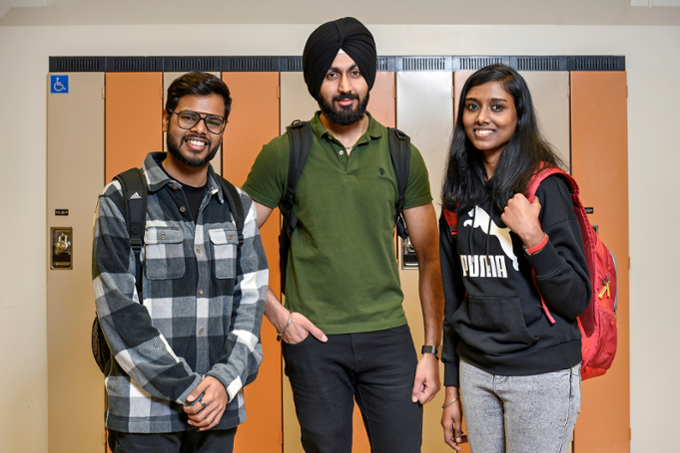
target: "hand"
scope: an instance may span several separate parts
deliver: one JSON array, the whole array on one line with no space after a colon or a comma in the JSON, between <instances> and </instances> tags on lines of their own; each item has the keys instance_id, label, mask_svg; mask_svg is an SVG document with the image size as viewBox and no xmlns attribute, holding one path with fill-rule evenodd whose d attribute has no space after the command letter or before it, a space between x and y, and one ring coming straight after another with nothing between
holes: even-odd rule
<instances>
[{"instance_id":1,"label":"hand","mask_svg":"<svg viewBox=\"0 0 680 453\"><path fill-rule=\"evenodd\" d=\"M188 403L195 401L203 392L204 394L201 399L205 405L201 404L200 400L191 406L184 405L183 410L189 415L189 419L188 423L202 431L210 429L218 424L226 408L228 401L228 395L226 390L220 381L213 377L207 375L190 394L187 398Z\"/></svg>"},{"instance_id":2,"label":"hand","mask_svg":"<svg viewBox=\"0 0 680 453\"><path fill-rule=\"evenodd\" d=\"M327 337L322 330L318 328L308 319L303 315L294 311L292 314L291 322L283 336L281 337L284 342L288 344L294 344L302 342L310 334L318 340L322 342L327 342Z\"/></svg>"},{"instance_id":3,"label":"hand","mask_svg":"<svg viewBox=\"0 0 680 453\"><path fill-rule=\"evenodd\" d=\"M439 371L439 361L434 354L425 353L421 358L417 365L413 389L412 390L412 402L416 403L425 404L431 400L436 395L440 388Z\"/></svg>"},{"instance_id":4,"label":"hand","mask_svg":"<svg viewBox=\"0 0 680 453\"><path fill-rule=\"evenodd\" d=\"M544 239L544 234L539 223L538 219L541 207L538 197L535 196L531 204L523 194L517 193L510 199L501 217L504 224L520 237L528 249L539 244Z\"/></svg>"},{"instance_id":5,"label":"hand","mask_svg":"<svg viewBox=\"0 0 680 453\"><path fill-rule=\"evenodd\" d=\"M443 410L441 422L444 431L445 443L453 449L457 451L461 451L459 444L464 442L462 427L462 412L460 398L458 400ZM446 386L446 404L458 396L458 389L455 387L450 387Z\"/></svg>"}]
</instances>

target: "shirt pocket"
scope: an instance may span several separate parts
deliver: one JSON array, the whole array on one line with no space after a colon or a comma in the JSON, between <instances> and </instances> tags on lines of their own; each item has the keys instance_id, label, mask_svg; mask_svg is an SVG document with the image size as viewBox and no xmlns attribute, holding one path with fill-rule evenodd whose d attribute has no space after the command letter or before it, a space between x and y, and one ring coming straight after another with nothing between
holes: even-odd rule
<instances>
[{"instance_id":1,"label":"shirt pocket","mask_svg":"<svg viewBox=\"0 0 680 453\"><path fill-rule=\"evenodd\" d=\"M215 277L219 279L231 279L236 278L236 265L238 241L238 234L235 226L225 226L224 228L212 229L208 230L208 233L212 247L214 262Z\"/></svg>"},{"instance_id":2,"label":"shirt pocket","mask_svg":"<svg viewBox=\"0 0 680 453\"><path fill-rule=\"evenodd\" d=\"M144 240L145 244L145 260L144 269L146 278L153 280L176 279L184 276L186 268L184 251L183 247L184 237L181 228L165 227L152 227L146 229Z\"/></svg>"}]
</instances>

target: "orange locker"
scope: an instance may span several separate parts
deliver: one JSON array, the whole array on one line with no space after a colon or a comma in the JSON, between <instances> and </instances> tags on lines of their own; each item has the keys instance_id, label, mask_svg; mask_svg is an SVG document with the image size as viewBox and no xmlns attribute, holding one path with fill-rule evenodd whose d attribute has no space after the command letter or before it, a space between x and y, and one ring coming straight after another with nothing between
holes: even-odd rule
<instances>
[{"instance_id":1,"label":"orange locker","mask_svg":"<svg viewBox=\"0 0 680 453\"><path fill-rule=\"evenodd\" d=\"M222 166L222 175L231 182L240 187L245 181L252 165L262 146L279 134L279 101L278 97L279 77L278 72L224 72L222 78L231 90L232 108L223 139ZM282 452L282 383L281 348L276 339L276 329L264 318L261 333L264 356L257 379L245 389L247 421L239 427L235 442L235 453L258 452ZM278 208L271 216L260 232L265 249L270 270L270 285L275 294L280 294L280 279L278 251Z\"/></svg>"},{"instance_id":2,"label":"orange locker","mask_svg":"<svg viewBox=\"0 0 680 453\"><path fill-rule=\"evenodd\" d=\"M138 72L136 73L106 73L105 78L105 128L105 182L111 181L115 175L132 167L141 167L143 160L149 152L162 150L162 136L163 87L162 72Z\"/></svg>"},{"instance_id":3,"label":"orange locker","mask_svg":"<svg viewBox=\"0 0 680 453\"><path fill-rule=\"evenodd\" d=\"M617 260L618 308L617 314L618 334L618 350L611 369L603 376L582 382L582 410L577 422L574 439L574 452L582 453L630 452L630 399L629 302L628 193L627 124L627 90L626 73L621 71L606 72L571 72L571 110L572 174L579 183L583 204L594 209L590 217L591 223L598 226L601 238L614 254Z\"/></svg>"}]
</instances>

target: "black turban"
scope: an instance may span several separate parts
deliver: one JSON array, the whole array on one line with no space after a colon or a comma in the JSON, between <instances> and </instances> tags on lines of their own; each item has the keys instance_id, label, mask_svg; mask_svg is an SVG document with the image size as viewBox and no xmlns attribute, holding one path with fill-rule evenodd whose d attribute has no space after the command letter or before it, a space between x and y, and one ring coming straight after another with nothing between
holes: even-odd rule
<instances>
[{"instance_id":1,"label":"black turban","mask_svg":"<svg viewBox=\"0 0 680 453\"><path fill-rule=\"evenodd\" d=\"M303 67L304 79L313 98L318 99L322 83L327 72L338 53L340 49L346 52L356 63L370 90L374 83L376 74L377 56L375 42L371 33L364 25L355 18L347 17L323 24L316 29L308 38L303 53Z\"/></svg>"}]
</instances>

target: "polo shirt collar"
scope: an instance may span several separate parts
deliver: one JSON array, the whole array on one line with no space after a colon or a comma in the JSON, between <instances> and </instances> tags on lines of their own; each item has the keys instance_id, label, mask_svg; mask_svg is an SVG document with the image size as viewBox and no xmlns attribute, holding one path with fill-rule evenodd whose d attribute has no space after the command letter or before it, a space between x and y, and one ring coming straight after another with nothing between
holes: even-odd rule
<instances>
[{"instance_id":1,"label":"polo shirt collar","mask_svg":"<svg viewBox=\"0 0 680 453\"><path fill-rule=\"evenodd\" d=\"M382 138L383 130L380 125L372 116L369 112L365 112L369 119L369 125L366 132L361 136L357 142L357 146L370 140L378 139ZM321 112L317 111L314 116L310 121L310 125L315 136L320 139L325 137L327 138L333 136L323 125L320 119Z\"/></svg>"}]
</instances>

